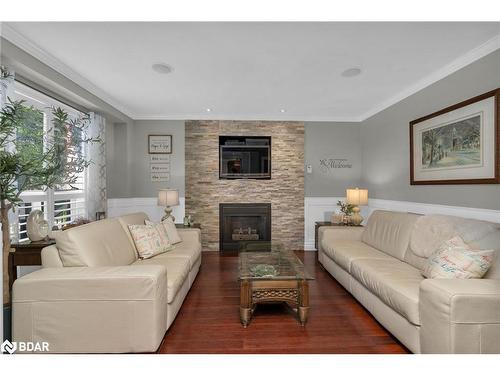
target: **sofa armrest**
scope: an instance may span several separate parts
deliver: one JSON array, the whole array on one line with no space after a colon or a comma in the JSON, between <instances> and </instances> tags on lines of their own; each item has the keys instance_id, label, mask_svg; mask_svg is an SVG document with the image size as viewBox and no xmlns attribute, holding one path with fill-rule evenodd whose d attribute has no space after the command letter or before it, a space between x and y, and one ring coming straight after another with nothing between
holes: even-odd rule
<instances>
[{"instance_id":1,"label":"sofa armrest","mask_svg":"<svg viewBox=\"0 0 500 375\"><path fill-rule=\"evenodd\" d=\"M147 266L92 267L75 267L45 268L31 273L16 280L13 286L13 302L40 301L54 301L82 299L99 300L148 300L155 299L158 291L158 283L167 283L166 268L158 265L149 265Z\"/></svg>"},{"instance_id":2,"label":"sofa armrest","mask_svg":"<svg viewBox=\"0 0 500 375\"><path fill-rule=\"evenodd\" d=\"M420 332L421 349L422 353L500 353L500 280L490 279L425 279L420 286L419 308L421 325Z\"/></svg>"},{"instance_id":3,"label":"sofa armrest","mask_svg":"<svg viewBox=\"0 0 500 375\"><path fill-rule=\"evenodd\" d=\"M318 229L318 251L322 250L322 246L323 242L328 242L332 240L353 240L360 241L365 227L345 226L323 226Z\"/></svg>"},{"instance_id":4,"label":"sofa armrest","mask_svg":"<svg viewBox=\"0 0 500 375\"><path fill-rule=\"evenodd\" d=\"M165 267L157 265L106 267L77 267L45 268L22 277L14 282L12 303L13 321L13 340L18 341L28 341L47 342L51 353L151 352L157 349L167 329L167 272Z\"/></svg>"},{"instance_id":5,"label":"sofa armrest","mask_svg":"<svg viewBox=\"0 0 500 375\"><path fill-rule=\"evenodd\" d=\"M182 240L185 241L189 239L190 238L196 238L199 243L201 243L201 230L198 228L178 228L177 230Z\"/></svg>"},{"instance_id":6,"label":"sofa armrest","mask_svg":"<svg viewBox=\"0 0 500 375\"><path fill-rule=\"evenodd\" d=\"M41 257L42 267L46 268L53 267L63 267L63 264L59 255L59 252L55 244L42 249L41 253Z\"/></svg>"}]
</instances>

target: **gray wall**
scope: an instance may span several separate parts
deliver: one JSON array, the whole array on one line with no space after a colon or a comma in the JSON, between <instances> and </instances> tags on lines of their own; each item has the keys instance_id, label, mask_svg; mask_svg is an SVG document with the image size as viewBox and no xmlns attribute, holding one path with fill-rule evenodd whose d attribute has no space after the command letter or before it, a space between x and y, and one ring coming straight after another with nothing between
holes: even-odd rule
<instances>
[{"instance_id":1,"label":"gray wall","mask_svg":"<svg viewBox=\"0 0 500 375\"><path fill-rule=\"evenodd\" d=\"M360 186L362 167L360 133L361 123L319 122L305 122L305 165L312 165L312 174L305 173L305 197L344 197L346 188ZM322 159L329 165L333 164L329 161L334 160L335 168L328 168L321 164ZM339 168L340 165L346 166L350 164L351 168ZM337 159L345 159L342 163Z\"/></svg>"},{"instance_id":2,"label":"gray wall","mask_svg":"<svg viewBox=\"0 0 500 375\"><path fill-rule=\"evenodd\" d=\"M362 151L362 170L363 182L369 190L370 197L374 198L482 208L500 209L500 185L453 185L431 186L409 186L409 122L413 120L459 102L500 87L500 51L496 51L466 67L377 114L362 123L361 135Z\"/></svg>"},{"instance_id":3,"label":"gray wall","mask_svg":"<svg viewBox=\"0 0 500 375\"><path fill-rule=\"evenodd\" d=\"M180 196L183 197L185 192L185 130L184 121L140 120L134 122L129 145L129 151L128 155L130 174L132 176L131 185L130 197L156 197L158 190L167 187L179 189ZM173 146L170 158L171 170L170 182L156 182L154 183L150 181L150 168L149 170L150 158L147 148L148 134L168 134L172 135Z\"/></svg>"}]
</instances>

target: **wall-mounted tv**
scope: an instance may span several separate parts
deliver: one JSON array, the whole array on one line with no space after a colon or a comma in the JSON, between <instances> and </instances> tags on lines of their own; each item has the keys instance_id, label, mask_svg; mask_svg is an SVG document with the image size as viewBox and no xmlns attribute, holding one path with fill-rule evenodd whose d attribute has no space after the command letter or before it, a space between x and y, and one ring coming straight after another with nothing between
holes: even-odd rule
<instances>
[{"instance_id":1,"label":"wall-mounted tv","mask_svg":"<svg viewBox=\"0 0 500 375\"><path fill-rule=\"evenodd\" d=\"M255 136L219 136L219 179L271 179L271 137Z\"/></svg>"}]
</instances>

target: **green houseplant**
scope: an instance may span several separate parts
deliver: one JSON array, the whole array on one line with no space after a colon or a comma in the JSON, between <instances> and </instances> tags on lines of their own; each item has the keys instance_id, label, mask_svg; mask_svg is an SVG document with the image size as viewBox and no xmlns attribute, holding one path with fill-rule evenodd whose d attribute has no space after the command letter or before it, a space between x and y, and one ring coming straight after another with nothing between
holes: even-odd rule
<instances>
[{"instance_id":1,"label":"green houseplant","mask_svg":"<svg viewBox=\"0 0 500 375\"><path fill-rule=\"evenodd\" d=\"M13 101L9 99L0 111L0 211L2 230L4 265L4 280L6 275L6 262L10 246L10 233L9 212L22 202L21 195L26 190L42 190L64 186L71 189L78 176L92 162L87 159L83 151L85 143L100 142L98 138L87 138L88 117L71 118L67 112L58 107L51 108L52 118L50 129L43 129L43 121L36 117L43 116L40 111L30 106L26 106L23 101ZM5 79L7 75L3 67L0 79Z\"/></svg>"}]
</instances>

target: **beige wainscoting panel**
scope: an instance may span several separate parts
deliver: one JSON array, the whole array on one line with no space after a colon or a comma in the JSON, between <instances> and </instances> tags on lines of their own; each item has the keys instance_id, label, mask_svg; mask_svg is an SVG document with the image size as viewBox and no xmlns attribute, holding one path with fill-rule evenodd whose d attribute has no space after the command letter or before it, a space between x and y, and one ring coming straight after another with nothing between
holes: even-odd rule
<instances>
[{"instance_id":1,"label":"beige wainscoting panel","mask_svg":"<svg viewBox=\"0 0 500 375\"><path fill-rule=\"evenodd\" d=\"M192 215L193 220L202 224L202 241L204 250L219 250L219 203L271 203L272 211L272 238L282 242L290 249L303 249L304 243L304 124L300 122L250 121L186 121L185 141L185 156L186 168L185 195L186 215ZM272 178L268 180L259 180L249 179L231 180L219 179L219 135L244 136L271 136Z\"/></svg>"}]
</instances>

